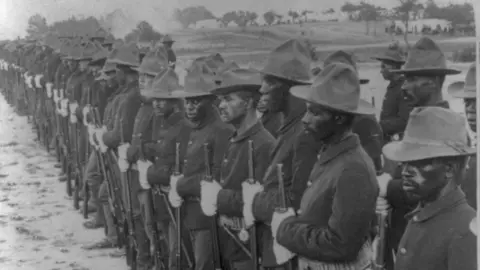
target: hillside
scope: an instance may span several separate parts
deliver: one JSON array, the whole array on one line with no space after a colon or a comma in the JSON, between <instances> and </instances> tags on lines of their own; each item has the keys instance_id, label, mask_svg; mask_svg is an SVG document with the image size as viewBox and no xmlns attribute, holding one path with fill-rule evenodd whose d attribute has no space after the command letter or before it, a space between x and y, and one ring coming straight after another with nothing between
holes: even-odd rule
<instances>
[{"instance_id":1,"label":"hillside","mask_svg":"<svg viewBox=\"0 0 480 270\"><path fill-rule=\"evenodd\" d=\"M326 45L355 45L372 44L389 41L392 38L384 32L384 28L382 22L377 22L376 27L376 35L365 35L366 24L346 21L344 22L323 22L309 23L302 25L284 25L262 26L249 26L243 29L238 27L191 29L179 30L171 34L177 42L175 46L178 51L194 51L217 50L221 52L261 50L271 49L280 43L291 38L296 38L302 36L307 37L315 46ZM370 27L370 32L373 33L373 22Z\"/></svg>"}]
</instances>

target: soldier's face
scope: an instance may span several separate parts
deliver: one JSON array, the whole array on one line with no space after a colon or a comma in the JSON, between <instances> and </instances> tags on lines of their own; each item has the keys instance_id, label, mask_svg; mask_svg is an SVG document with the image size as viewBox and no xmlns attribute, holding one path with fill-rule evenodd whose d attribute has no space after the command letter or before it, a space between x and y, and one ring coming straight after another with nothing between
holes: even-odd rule
<instances>
[{"instance_id":1,"label":"soldier's face","mask_svg":"<svg viewBox=\"0 0 480 270\"><path fill-rule=\"evenodd\" d=\"M335 132L337 125L333 115L331 111L319 105L313 104L308 102L306 103L307 111L302 119L305 129L313 134L316 139L321 141L331 136Z\"/></svg>"},{"instance_id":2,"label":"soldier's face","mask_svg":"<svg viewBox=\"0 0 480 270\"><path fill-rule=\"evenodd\" d=\"M185 117L189 120L193 122L197 122L203 120L206 115L207 109L208 107L212 105L212 100L211 98L201 97L194 97L192 98L188 98L184 99L184 101Z\"/></svg>"},{"instance_id":3,"label":"soldier's face","mask_svg":"<svg viewBox=\"0 0 480 270\"><path fill-rule=\"evenodd\" d=\"M166 115L172 112L174 108L176 100L162 99L155 99L152 101L152 105L154 110L155 115L160 116Z\"/></svg>"},{"instance_id":4,"label":"soldier's face","mask_svg":"<svg viewBox=\"0 0 480 270\"><path fill-rule=\"evenodd\" d=\"M257 107L257 109L259 112L264 113L268 111L269 110L270 102L270 95L262 95L259 100Z\"/></svg>"},{"instance_id":5,"label":"soldier's face","mask_svg":"<svg viewBox=\"0 0 480 270\"><path fill-rule=\"evenodd\" d=\"M476 132L477 125L476 112L476 99L474 98L467 98L469 99L464 99L465 108L465 112L468 123L472 131Z\"/></svg>"},{"instance_id":6,"label":"soldier's face","mask_svg":"<svg viewBox=\"0 0 480 270\"><path fill-rule=\"evenodd\" d=\"M274 113L281 112L285 105L286 99L286 95L288 95L288 90L284 84L278 80L272 77L264 77L260 90L259 90L265 100L268 100L268 108L270 112Z\"/></svg>"},{"instance_id":7,"label":"soldier's face","mask_svg":"<svg viewBox=\"0 0 480 270\"><path fill-rule=\"evenodd\" d=\"M139 86L140 90L144 89L149 85L150 85L154 78L154 76L144 73L140 73L139 76Z\"/></svg>"},{"instance_id":8,"label":"soldier's face","mask_svg":"<svg viewBox=\"0 0 480 270\"><path fill-rule=\"evenodd\" d=\"M389 81L393 79L394 75L391 73L391 69L392 70L398 69L398 67L392 63L386 62L387 61L382 61L381 64L381 68L380 72L385 80Z\"/></svg>"},{"instance_id":9,"label":"soldier's face","mask_svg":"<svg viewBox=\"0 0 480 270\"><path fill-rule=\"evenodd\" d=\"M404 83L402 86L402 93L405 100L411 107L417 107L422 106L428 103L433 94L439 91L438 86L436 82L436 77L416 76L406 75Z\"/></svg>"},{"instance_id":10,"label":"soldier's face","mask_svg":"<svg viewBox=\"0 0 480 270\"><path fill-rule=\"evenodd\" d=\"M429 202L437 199L440 192L448 183L447 173L448 167L437 159L426 159L417 161L407 162L402 164L402 187L409 198L413 201L418 201Z\"/></svg>"},{"instance_id":11,"label":"soldier's face","mask_svg":"<svg viewBox=\"0 0 480 270\"><path fill-rule=\"evenodd\" d=\"M234 124L239 123L243 120L247 112L249 107L249 103L241 98L237 93L231 93L219 96L219 100L220 102L218 106L219 110L220 118L226 123Z\"/></svg>"}]
</instances>

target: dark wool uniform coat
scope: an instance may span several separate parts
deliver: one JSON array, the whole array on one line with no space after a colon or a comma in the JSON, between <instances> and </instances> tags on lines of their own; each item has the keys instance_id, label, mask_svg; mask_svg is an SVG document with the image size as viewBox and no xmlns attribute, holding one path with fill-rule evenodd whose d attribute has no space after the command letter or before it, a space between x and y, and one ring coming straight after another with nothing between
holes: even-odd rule
<instances>
[{"instance_id":1,"label":"dark wool uniform coat","mask_svg":"<svg viewBox=\"0 0 480 270\"><path fill-rule=\"evenodd\" d=\"M219 179L220 173L220 169L225 149L229 138L232 133L232 127L224 123L219 118L218 113L213 107L208 110L206 117L203 122L198 125L193 126L189 132L189 137L181 133L179 137L186 140L180 142L181 148L186 150L181 150L183 161L183 172L184 178L177 183L177 192L185 200L183 204L185 217L185 227L190 230L203 229L209 229L211 224L211 217L204 216L200 204L200 181L204 179L206 170L204 144L207 143L212 152L211 157L211 171L214 179Z\"/></svg>"},{"instance_id":2,"label":"dark wool uniform coat","mask_svg":"<svg viewBox=\"0 0 480 270\"><path fill-rule=\"evenodd\" d=\"M380 124L382 128L385 142L391 141L391 137L397 134L403 134L406 127L410 112L411 112L412 108L408 105L403 97L402 90L401 88L404 82L404 79L397 80L391 81L387 88L384 98L380 115Z\"/></svg>"},{"instance_id":3,"label":"dark wool uniform coat","mask_svg":"<svg viewBox=\"0 0 480 270\"><path fill-rule=\"evenodd\" d=\"M350 134L319 153L319 158L315 165L309 178L308 187L303 195L298 215L286 219L281 223L277 232L277 242L300 256L312 260L324 262L349 262L355 260L364 243L369 240L370 234L375 216L376 202L379 190L374 167L371 160L360 144L357 134Z\"/></svg>"},{"instance_id":4,"label":"dark wool uniform coat","mask_svg":"<svg viewBox=\"0 0 480 270\"><path fill-rule=\"evenodd\" d=\"M436 201L422 208L417 208L407 216L410 220L400 243L396 259L395 270L415 270L419 269L426 270L472 270L477 269L477 255L476 238L469 228L469 224L476 215L475 210L469 206L462 191L459 188L441 197Z\"/></svg>"},{"instance_id":5,"label":"dark wool uniform coat","mask_svg":"<svg viewBox=\"0 0 480 270\"><path fill-rule=\"evenodd\" d=\"M265 129L259 120L256 124L241 134L235 134L231 137L222 162L221 169L220 183L223 189L218 193L217 200L218 213L222 219L234 219L238 220L243 217L242 208L243 210L242 184L249 176L249 155L248 142L252 139L253 145L254 176L260 176L264 174L270 162L269 161L270 154L273 149L275 142L274 137ZM223 257L229 261L243 261L248 260L248 256L242 251L226 232L220 229L220 242ZM238 233L238 228L234 228L233 231Z\"/></svg>"}]
</instances>

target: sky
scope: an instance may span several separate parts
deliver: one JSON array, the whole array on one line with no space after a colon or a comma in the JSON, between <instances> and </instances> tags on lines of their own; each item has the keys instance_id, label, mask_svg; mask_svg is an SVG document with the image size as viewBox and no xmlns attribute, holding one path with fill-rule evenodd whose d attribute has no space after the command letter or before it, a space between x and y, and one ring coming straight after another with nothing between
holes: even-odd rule
<instances>
[{"instance_id":1,"label":"sky","mask_svg":"<svg viewBox=\"0 0 480 270\"><path fill-rule=\"evenodd\" d=\"M262 13L270 9L283 13L291 9L296 10L308 9L317 11L321 11L330 8L338 9L348 0L0 0L0 39L11 38L25 34L28 18L35 13L39 13L47 18L47 22L62 20L74 15L99 16L120 8L134 21L146 20L161 28L168 29L172 12L176 8L182 8L195 5L202 5L206 7L218 16L228 11L235 10L250 10ZM389 8L395 6L398 0L366 0L367 2ZM441 5L449 2L460 3L467 1L479 1L477 0L434 0ZM350 2L359 2L355 0Z\"/></svg>"}]
</instances>

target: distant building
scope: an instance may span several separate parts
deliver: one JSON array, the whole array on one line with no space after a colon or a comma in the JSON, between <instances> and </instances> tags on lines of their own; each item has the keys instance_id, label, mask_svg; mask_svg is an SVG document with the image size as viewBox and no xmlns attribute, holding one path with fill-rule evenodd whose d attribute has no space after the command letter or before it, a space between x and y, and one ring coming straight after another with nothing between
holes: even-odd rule
<instances>
[{"instance_id":1,"label":"distant building","mask_svg":"<svg viewBox=\"0 0 480 270\"><path fill-rule=\"evenodd\" d=\"M409 21L408 24L408 32L415 33L421 33L423 28L428 28L432 30L439 28L443 31L446 29L449 30L453 27L450 21L442 19L419 19L421 20ZM393 21L387 22L388 23L387 27L390 27L391 25L395 25L395 27L401 29L404 33L405 31L405 25L402 21L398 20Z\"/></svg>"}]
</instances>

